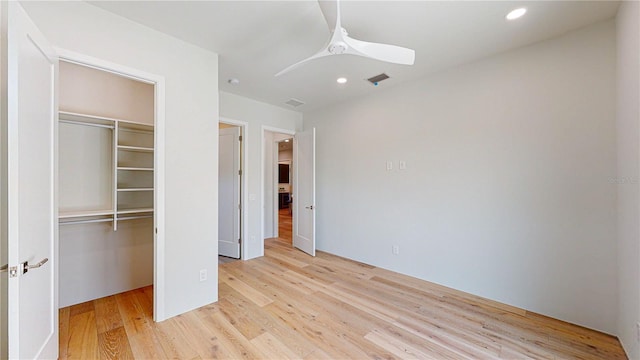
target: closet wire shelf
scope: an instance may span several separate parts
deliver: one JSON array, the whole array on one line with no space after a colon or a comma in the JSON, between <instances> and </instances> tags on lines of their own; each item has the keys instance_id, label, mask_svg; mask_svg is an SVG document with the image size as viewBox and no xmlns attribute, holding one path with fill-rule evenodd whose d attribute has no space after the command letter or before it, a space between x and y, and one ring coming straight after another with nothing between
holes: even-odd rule
<instances>
[{"instance_id":1,"label":"closet wire shelf","mask_svg":"<svg viewBox=\"0 0 640 360\"><path fill-rule=\"evenodd\" d=\"M113 145L114 159L118 158L118 151L144 153L154 153L154 148L145 144L127 144L119 143L117 131L129 133L150 135L154 134L153 125L134 122L126 120L70 112L60 111L58 121L61 123L102 128L113 130L114 138ZM69 211L60 211L58 219L60 225L68 225L110 222L114 222L114 232L117 228L116 223L120 221L153 218L154 207L141 206L112 209ZM154 192L153 187L121 187L117 185L114 190L114 203L117 203L117 193ZM115 171L154 172L154 167L118 165L116 160L114 164ZM114 171L114 184L117 183L117 176Z\"/></svg>"}]
</instances>

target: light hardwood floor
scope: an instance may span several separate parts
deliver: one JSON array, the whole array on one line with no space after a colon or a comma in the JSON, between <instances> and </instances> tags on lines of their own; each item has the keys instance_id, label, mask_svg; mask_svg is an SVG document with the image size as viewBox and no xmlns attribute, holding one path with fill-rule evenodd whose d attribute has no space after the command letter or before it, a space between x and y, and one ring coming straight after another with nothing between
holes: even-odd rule
<instances>
[{"instance_id":1,"label":"light hardwood floor","mask_svg":"<svg viewBox=\"0 0 640 360\"><path fill-rule=\"evenodd\" d=\"M292 243L292 227L293 229L292 220L292 215L288 209L280 209L279 212L278 224L279 232L279 239L283 242L290 244ZM238 259L231 258L223 256L218 256L218 261L219 265L237 261Z\"/></svg>"},{"instance_id":2,"label":"light hardwood floor","mask_svg":"<svg viewBox=\"0 0 640 360\"><path fill-rule=\"evenodd\" d=\"M248 261L238 261L219 266L219 302L158 323L152 321L152 288L148 287L69 307L60 310L60 358L119 359L133 358L146 359L175 358L181 359L220 358L284 359L293 358L316 359L390 359L394 358L447 359L626 359L618 339L601 333L402 275L321 252L314 258L294 249L285 241L275 239L266 241L264 257Z\"/></svg>"},{"instance_id":3,"label":"light hardwood floor","mask_svg":"<svg viewBox=\"0 0 640 360\"><path fill-rule=\"evenodd\" d=\"M280 209L278 219L278 233L280 240L281 240L290 244L292 243L292 230L293 226L292 221L292 215L289 211L289 209Z\"/></svg>"}]
</instances>

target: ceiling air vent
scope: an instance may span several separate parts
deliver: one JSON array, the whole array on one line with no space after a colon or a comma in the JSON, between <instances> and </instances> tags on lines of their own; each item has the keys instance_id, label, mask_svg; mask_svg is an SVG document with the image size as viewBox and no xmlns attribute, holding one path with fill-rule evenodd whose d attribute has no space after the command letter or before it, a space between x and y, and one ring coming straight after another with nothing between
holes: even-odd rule
<instances>
[{"instance_id":1,"label":"ceiling air vent","mask_svg":"<svg viewBox=\"0 0 640 360\"><path fill-rule=\"evenodd\" d=\"M377 75L367 79L367 80L375 86L376 86L382 81L390 78L387 74L383 73L378 75Z\"/></svg>"},{"instance_id":2,"label":"ceiling air vent","mask_svg":"<svg viewBox=\"0 0 640 360\"><path fill-rule=\"evenodd\" d=\"M284 103L293 107L297 107L302 105L305 104L304 102L294 98L292 98L287 101Z\"/></svg>"}]
</instances>

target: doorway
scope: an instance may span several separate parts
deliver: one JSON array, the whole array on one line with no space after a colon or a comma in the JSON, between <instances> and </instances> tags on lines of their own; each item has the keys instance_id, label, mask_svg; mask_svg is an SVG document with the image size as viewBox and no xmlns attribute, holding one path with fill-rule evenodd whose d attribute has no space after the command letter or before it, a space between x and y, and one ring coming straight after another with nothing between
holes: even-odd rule
<instances>
[{"instance_id":1,"label":"doorway","mask_svg":"<svg viewBox=\"0 0 640 360\"><path fill-rule=\"evenodd\" d=\"M281 226L286 226L291 232L289 244L314 257L315 254L315 128L304 131L295 132L263 126L263 189L264 193L263 202L263 239L269 239L282 241L280 231ZM280 162L279 151L281 144L284 151L288 147L287 143L293 143L291 160L286 159L285 154ZM280 172L281 168L283 179L289 174L288 183L280 181ZM293 224L292 228L287 226L289 220ZM280 199L287 199L287 206L284 206L285 200ZM289 208L292 212L289 219Z\"/></svg>"},{"instance_id":2,"label":"doorway","mask_svg":"<svg viewBox=\"0 0 640 360\"><path fill-rule=\"evenodd\" d=\"M293 162L293 138L291 137L282 140L276 141L274 155L275 156L274 163L277 167L274 171L274 183L277 188L273 190L277 193L278 201L273 203L277 206L277 216L274 215L274 229L277 229L277 238L288 244L292 244L293 222L293 169L295 165Z\"/></svg>"},{"instance_id":3,"label":"doorway","mask_svg":"<svg viewBox=\"0 0 640 360\"><path fill-rule=\"evenodd\" d=\"M278 144L288 138L293 144L293 159L290 167L291 203L293 229L291 245L310 255L315 257L315 213L316 209L315 196L315 128L297 132L264 126L262 130L263 140L262 144L263 154L262 161L263 183L262 222L262 237L264 246L264 240L273 238L278 239L279 233L279 223L278 219L280 210L278 204L280 187L275 186L278 182L277 173L279 168L277 155Z\"/></svg>"},{"instance_id":4,"label":"doorway","mask_svg":"<svg viewBox=\"0 0 640 360\"><path fill-rule=\"evenodd\" d=\"M243 210L244 178L244 144L243 137L246 132L246 124L226 119L219 121L218 203L218 263L222 264L232 262L241 258L243 253L242 241L244 234L243 228L244 224Z\"/></svg>"},{"instance_id":5,"label":"doorway","mask_svg":"<svg viewBox=\"0 0 640 360\"><path fill-rule=\"evenodd\" d=\"M263 239L279 238L281 234L280 225L284 226L282 235L287 236L287 222L293 223L293 211L289 214L289 210L293 210L293 139L294 133L284 130L263 128L263 181L264 185L263 224ZM282 163L280 158L282 148ZM289 234L289 243L291 243L291 238ZM282 222L280 219L282 214Z\"/></svg>"},{"instance_id":6,"label":"doorway","mask_svg":"<svg viewBox=\"0 0 640 360\"><path fill-rule=\"evenodd\" d=\"M154 176L156 163L155 84L108 70L67 60L61 59L59 66L58 156L59 262L59 305L62 308L154 284L154 224L157 180Z\"/></svg>"},{"instance_id":7,"label":"doorway","mask_svg":"<svg viewBox=\"0 0 640 360\"><path fill-rule=\"evenodd\" d=\"M164 320L162 276L156 269L162 266L163 226L163 138L158 134L163 132L163 111L164 105L162 80L150 81L118 70L119 66L72 54L67 57L62 54L59 65L59 107L57 117L57 136L58 230L58 291L60 342L69 341L69 333L62 331L78 319L72 315L80 309L97 309L96 304L115 304L115 295L134 290L145 293L148 313L155 321Z\"/></svg>"}]
</instances>

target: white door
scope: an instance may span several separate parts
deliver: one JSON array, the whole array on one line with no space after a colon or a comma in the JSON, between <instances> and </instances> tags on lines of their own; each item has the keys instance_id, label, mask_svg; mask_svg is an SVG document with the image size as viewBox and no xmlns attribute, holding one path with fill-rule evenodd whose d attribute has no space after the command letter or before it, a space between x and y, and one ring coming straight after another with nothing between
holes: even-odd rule
<instances>
[{"instance_id":1,"label":"white door","mask_svg":"<svg viewBox=\"0 0 640 360\"><path fill-rule=\"evenodd\" d=\"M219 164L218 221L219 255L235 258L240 258L240 164L240 128L238 127L219 129Z\"/></svg>"},{"instance_id":2,"label":"white door","mask_svg":"<svg viewBox=\"0 0 640 360\"><path fill-rule=\"evenodd\" d=\"M8 282L8 358L32 359L37 358L56 358L58 354L57 259L56 251L57 235L57 203L55 186L56 164L57 99L56 94L57 58L53 50L17 2L8 2L8 8L7 57L8 74L7 95L7 128L8 206L7 217L9 277Z\"/></svg>"},{"instance_id":3,"label":"white door","mask_svg":"<svg viewBox=\"0 0 640 360\"><path fill-rule=\"evenodd\" d=\"M303 251L315 257L315 128L295 134L294 143L294 214L293 221L294 225L293 242L294 247L298 248Z\"/></svg>"}]
</instances>

